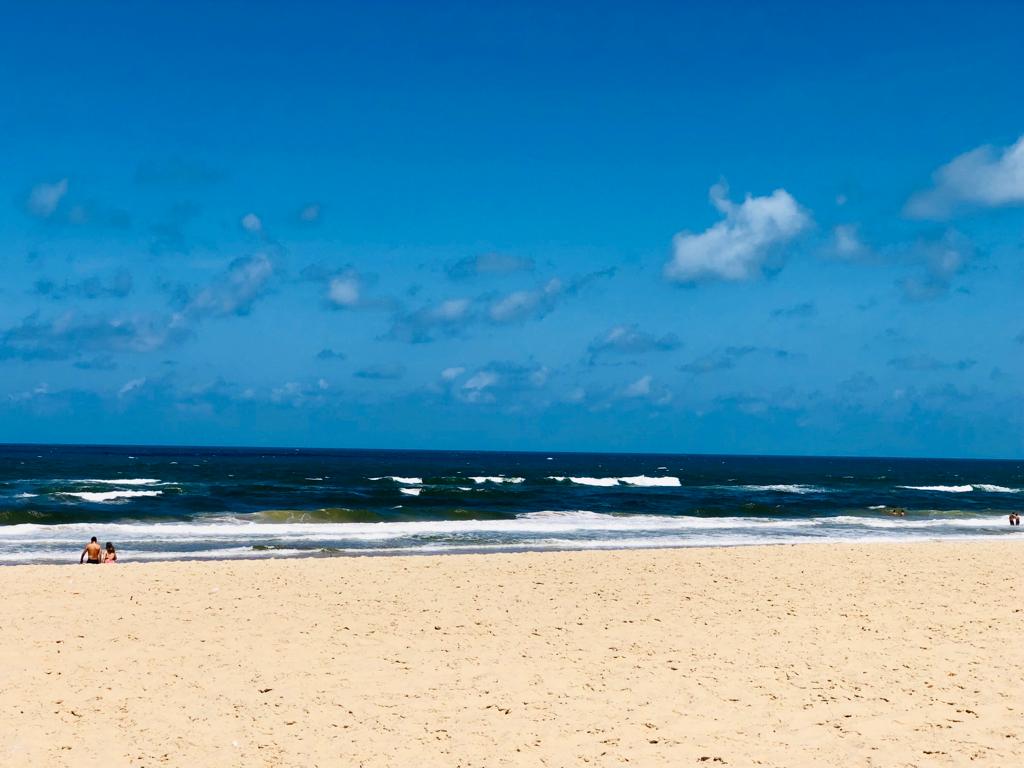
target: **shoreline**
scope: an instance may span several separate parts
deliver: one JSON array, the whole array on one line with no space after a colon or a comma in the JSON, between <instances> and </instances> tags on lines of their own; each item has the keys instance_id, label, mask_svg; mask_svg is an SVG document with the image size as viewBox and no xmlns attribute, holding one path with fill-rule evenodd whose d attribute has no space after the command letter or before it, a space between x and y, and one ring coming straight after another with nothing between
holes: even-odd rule
<instances>
[{"instance_id":1,"label":"shoreline","mask_svg":"<svg viewBox=\"0 0 1024 768\"><path fill-rule=\"evenodd\" d=\"M790 540L728 543L660 544L654 539L648 544L566 547L562 546L498 545L491 547L472 546L448 549L382 548L353 551L339 551L326 548L299 553L260 554L254 545L252 554L229 557L190 555L146 558L134 560L128 555L119 560L118 565L150 565L179 562L194 563L291 561L371 558L386 559L407 557L416 558L474 555L563 554L597 552L625 552L750 549L763 547L770 548L816 546L901 546L938 543L1011 543L1001 537L1024 533L1024 528L1012 528L1007 524L1007 530L1000 529L981 534L950 534L932 537L908 535L904 538L882 537L844 540L803 538ZM81 565L72 561L65 563L43 562L0 562L0 569L27 567L64 567Z\"/></svg>"},{"instance_id":2,"label":"shoreline","mask_svg":"<svg viewBox=\"0 0 1024 768\"><path fill-rule=\"evenodd\" d=\"M0 713L7 731L0 754L26 765L168 764L429 766L680 765L700 762L773 766L959 765L971 759L1000 768L1023 760L1024 682L1007 670L1024 628L1024 615L1012 587L1021 552L1011 541L949 541L802 547L758 546L492 554L462 557L412 556L141 563L77 571L45 564L0 569L9 616L0 646Z\"/></svg>"}]
</instances>

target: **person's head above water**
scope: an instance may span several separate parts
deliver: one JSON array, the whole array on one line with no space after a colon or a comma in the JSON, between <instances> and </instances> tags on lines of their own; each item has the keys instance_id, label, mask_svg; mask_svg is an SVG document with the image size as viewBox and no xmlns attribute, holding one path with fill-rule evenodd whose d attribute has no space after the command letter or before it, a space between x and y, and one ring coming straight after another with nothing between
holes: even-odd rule
<instances>
[{"instance_id":1,"label":"person's head above water","mask_svg":"<svg viewBox=\"0 0 1024 768\"><path fill-rule=\"evenodd\" d=\"M95 543L97 542L97 538L94 536L92 537L91 538L91 543Z\"/></svg>"},{"instance_id":2,"label":"person's head above water","mask_svg":"<svg viewBox=\"0 0 1024 768\"><path fill-rule=\"evenodd\" d=\"M115 551L114 546L111 542L107 542L106 545L106 550L108 553L112 553Z\"/></svg>"}]
</instances>

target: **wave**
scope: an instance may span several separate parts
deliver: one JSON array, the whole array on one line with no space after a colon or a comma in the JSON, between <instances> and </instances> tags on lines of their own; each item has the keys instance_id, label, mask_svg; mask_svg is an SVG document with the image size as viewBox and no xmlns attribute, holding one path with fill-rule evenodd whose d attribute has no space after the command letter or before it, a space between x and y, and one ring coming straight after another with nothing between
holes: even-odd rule
<instances>
[{"instance_id":1,"label":"wave","mask_svg":"<svg viewBox=\"0 0 1024 768\"><path fill-rule=\"evenodd\" d=\"M471 476L469 479L473 480L476 484L491 483L502 483L519 484L524 482L526 478L520 477L492 476Z\"/></svg>"},{"instance_id":2,"label":"wave","mask_svg":"<svg viewBox=\"0 0 1024 768\"><path fill-rule=\"evenodd\" d=\"M124 486L142 486L159 484L161 480L152 478L125 478L121 479L85 479L76 482L95 484L102 484Z\"/></svg>"},{"instance_id":3,"label":"wave","mask_svg":"<svg viewBox=\"0 0 1024 768\"><path fill-rule=\"evenodd\" d=\"M768 484L764 485L756 485L722 486L729 488L737 488L743 490L759 492L771 492L801 494L816 493L827 493L828 489L816 486L801 484Z\"/></svg>"},{"instance_id":4,"label":"wave","mask_svg":"<svg viewBox=\"0 0 1024 768\"><path fill-rule=\"evenodd\" d=\"M110 540L165 542L268 539L313 541L325 538L388 539L435 534L492 533L645 532L700 530L704 531L749 532L760 530L792 531L852 526L887 528L943 527L980 528L1005 527L1002 514L965 518L916 520L853 516L782 519L738 517L705 518L693 516L615 515L581 510L553 510L521 514L515 518L376 522L268 522L266 517L258 521L230 518L211 518L209 522L125 523L71 523L50 525L26 523L0 527L0 542L13 543L28 541L56 543L68 539L75 540L95 530Z\"/></svg>"},{"instance_id":5,"label":"wave","mask_svg":"<svg viewBox=\"0 0 1024 768\"><path fill-rule=\"evenodd\" d=\"M548 479L563 482L567 480L575 484L596 487L615 487L621 484L639 487L680 487L681 483L678 477L649 477L644 475L624 477L594 477L572 476L548 476Z\"/></svg>"},{"instance_id":6,"label":"wave","mask_svg":"<svg viewBox=\"0 0 1024 768\"><path fill-rule=\"evenodd\" d=\"M31 498L36 498L39 494L32 493L26 492L15 494L14 498L24 499Z\"/></svg>"},{"instance_id":7,"label":"wave","mask_svg":"<svg viewBox=\"0 0 1024 768\"><path fill-rule=\"evenodd\" d=\"M59 492L55 495L76 497L86 501L97 503L113 503L123 499L142 497L153 497L162 495L162 491L156 490L133 490L119 491L99 492Z\"/></svg>"},{"instance_id":8,"label":"wave","mask_svg":"<svg viewBox=\"0 0 1024 768\"><path fill-rule=\"evenodd\" d=\"M921 486L900 485L896 486L902 489L922 491L935 492L960 493L967 493L974 490L974 485L943 485Z\"/></svg>"},{"instance_id":9,"label":"wave","mask_svg":"<svg viewBox=\"0 0 1024 768\"><path fill-rule=\"evenodd\" d=\"M405 487L399 489L402 494L414 496L419 496L422 491L422 488L403 488Z\"/></svg>"},{"instance_id":10,"label":"wave","mask_svg":"<svg viewBox=\"0 0 1024 768\"><path fill-rule=\"evenodd\" d=\"M381 522L385 520L378 512L364 509L354 509L339 507L329 507L315 510L281 509L270 509L251 514L250 519L257 521L277 524L286 523L300 523L304 524L328 522L339 523L364 523Z\"/></svg>"},{"instance_id":11,"label":"wave","mask_svg":"<svg viewBox=\"0 0 1024 768\"><path fill-rule=\"evenodd\" d=\"M1024 492L1024 489L1018 488L1012 488L1004 486L988 484L975 484L974 488L979 491L990 493L1019 493Z\"/></svg>"},{"instance_id":12,"label":"wave","mask_svg":"<svg viewBox=\"0 0 1024 768\"><path fill-rule=\"evenodd\" d=\"M609 487L618 485L618 478L610 477L603 478L583 477L549 476L549 479L561 482L568 480L574 484L601 487Z\"/></svg>"},{"instance_id":13,"label":"wave","mask_svg":"<svg viewBox=\"0 0 1024 768\"><path fill-rule=\"evenodd\" d=\"M92 535L114 541L152 544L157 543L283 542L346 540L366 542L439 536L479 534L491 535L643 533L699 531L724 532L747 530L793 531L813 528L821 523L813 519L727 518L704 518L693 516L617 515L580 510L544 511L521 514L514 518L369 522L301 522L285 516L285 510L260 514L258 519L212 518L207 522L115 523L18 524L0 527L0 542L7 546L14 544L71 541Z\"/></svg>"},{"instance_id":14,"label":"wave","mask_svg":"<svg viewBox=\"0 0 1024 768\"><path fill-rule=\"evenodd\" d=\"M904 541L926 539L963 539L1012 533L1001 514L955 518L882 518L875 516L850 516L805 518L729 517L611 514L582 510L549 510L519 514L515 518L375 521L371 513L342 509L308 513L274 509L249 517L210 517L201 522L175 522L63 523L59 524L21 523L0 527L0 562L70 562L90 535L116 542L124 560L209 559L325 554L388 554L471 551L513 551L533 549L582 549L752 545L777 543ZM370 522L359 521L362 514L368 514Z\"/></svg>"},{"instance_id":15,"label":"wave","mask_svg":"<svg viewBox=\"0 0 1024 768\"><path fill-rule=\"evenodd\" d=\"M885 518L849 516L838 516L824 519L833 524L842 525L861 526L871 528L902 529L929 528L954 528L977 529L991 528L998 525L1001 529L1005 524L1005 519L1002 515L978 517L915 519L901 518Z\"/></svg>"},{"instance_id":16,"label":"wave","mask_svg":"<svg viewBox=\"0 0 1024 768\"><path fill-rule=\"evenodd\" d=\"M380 477L370 477L369 480L376 481L387 479L399 484L416 485L423 485L423 479L418 477L385 476L384 476Z\"/></svg>"},{"instance_id":17,"label":"wave","mask_svg":"<svg viewBox=\"0 0 1024 768\"><path fill-rule=\"evenodd\" d=\"M681 483L678 477L669 476L655 477L651 477L644 475L629 477L622 477L618 478L620 482L629 485L643 487L680 487Z\"/></svg>"}]
</instances>

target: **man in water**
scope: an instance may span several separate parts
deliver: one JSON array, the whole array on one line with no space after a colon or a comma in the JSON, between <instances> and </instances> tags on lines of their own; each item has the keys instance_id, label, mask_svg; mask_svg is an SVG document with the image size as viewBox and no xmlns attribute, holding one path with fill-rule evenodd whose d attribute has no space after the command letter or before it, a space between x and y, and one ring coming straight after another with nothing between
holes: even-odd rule
<instances>
[{"instance_id":1,"label":"man in water","mask_svg":"<svg viewBox=\"0 0 1024 768\"><path fill-rule=\"evenodd\" d=\"M90 564L100 564L101 548L97 541L97 537L93 536L90 541L85 547L80 558L80 564L87 561Z\"/></svg>"}]
</instances>

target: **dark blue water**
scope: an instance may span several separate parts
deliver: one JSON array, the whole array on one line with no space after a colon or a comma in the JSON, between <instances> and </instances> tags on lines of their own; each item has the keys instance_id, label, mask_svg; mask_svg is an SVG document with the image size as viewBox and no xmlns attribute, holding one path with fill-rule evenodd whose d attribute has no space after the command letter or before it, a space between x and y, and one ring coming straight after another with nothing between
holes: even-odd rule
<instances>
[{"instance_id":1,"label":"dark blue water","mask_svg":"<svg viewBox=\"0 0 1024 768\"><path fill-rule=\"evenodd\" d=\"M124 561L181 557L257 557L328 553L340 554L709 545L1014 535L1005 518L1010 511L1024 512L1024 462L1005 461L671 455L389 451L354 451L69 446L0 446L0 562L59 562L73 560L89 535L116 542Z\"/></svg>"}]
</instances>

